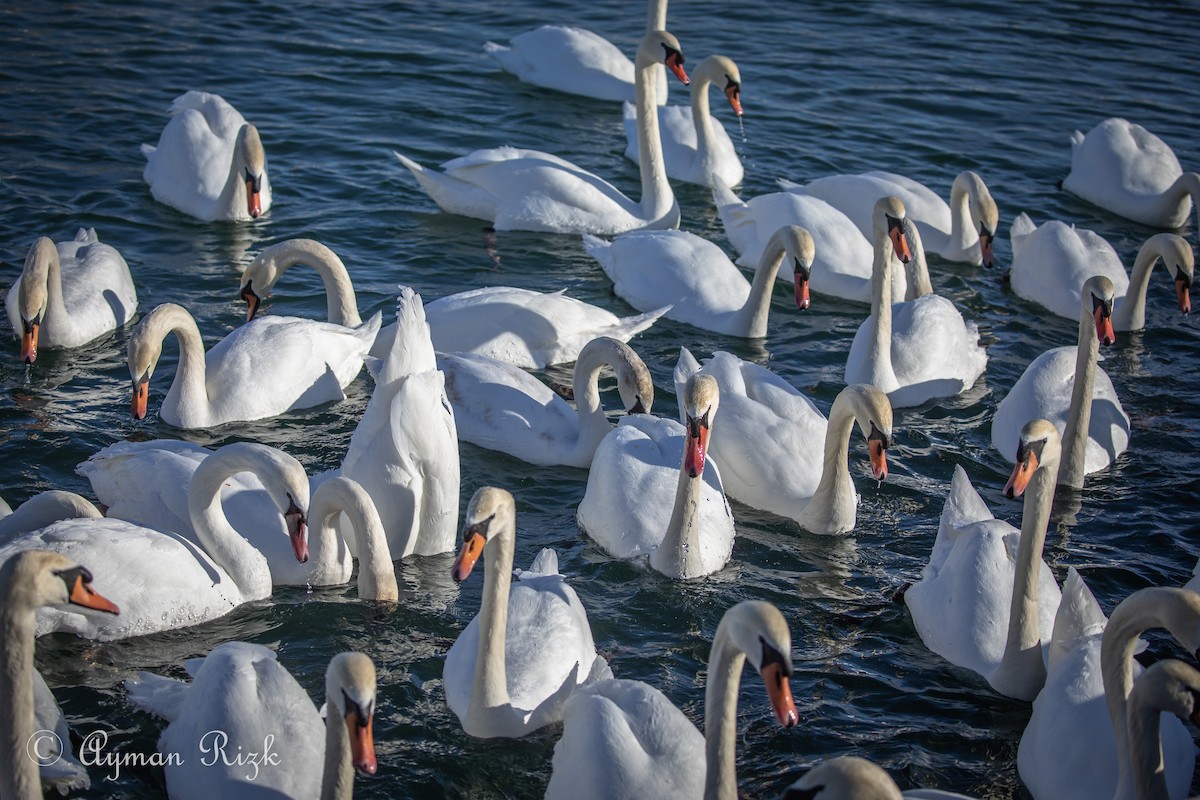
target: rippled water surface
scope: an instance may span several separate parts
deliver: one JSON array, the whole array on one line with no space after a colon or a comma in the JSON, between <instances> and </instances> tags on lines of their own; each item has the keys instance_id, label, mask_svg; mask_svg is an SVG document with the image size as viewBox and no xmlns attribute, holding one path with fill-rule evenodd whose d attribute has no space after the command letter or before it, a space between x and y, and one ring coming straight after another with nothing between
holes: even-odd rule
<instances>
[{"instance_id":1,"label":"rippled water surface","mask_svg":"<svg viewBox=\"0 0 1200 800\"><path fill-rule=\"evenodd\" d=\"M484 285L558 289L623 314L631 312L574 236L501 232L490 255L477 221L441 213L390 154L394 148L430 165L479 147L510 144L555 152L638 194L637 168L625 159L619 107L528 87L497 68L480 47L548 21L588 26L632 53L646 14L635 2L235 3L117 5L92 1L69 4L14 3L0 8L0 286L11 284L35 235L64 239L85 225L122 251L134 272L143 312L166 300L188 305L210 345L242 321L237 276L255 252L278 240L305 235L328 243L351 268L363 311L392 310L395 284L412 284L428 299ZM739 783L745 796L772 797L818 759L851 751L881 762L902 786L934 786L995 798L1028 796L1015 774L1016 749L1030 710L926 651L896 593L926 562L954 464L962 464L999 517L1016 521L1020 505L1001 497L1008 462L990 448L990 418L999 400L1037 353L1075 339L1075 326L1017 298L993 273L932 259L933 281L979 326L990 353L985 378L961 397L898 412L888 480L875 485L857 439L851 465L862 500L855 535L833 538L805 534L793 523L735 504L739 536L731 565L710 579L682 585L604 556L573 524L587 475L581 470L539 468L463 444L463 505L478 485L510 487L519 502L518 566L550 545L590 613L595 640L619 676L649 681L700 722L707 650L723 610L743 598L769 599L782 607L792 628L800 727L784 731L773 722L757 677L746 676L740 702ZM775 181L882 168L910 175L945 193L961 168L983 174L1002 210L998 260L1008 261L1008 224L1020 211L1097 230L1129 264L1151 230L1087 205L1056 187L1069 168L1069 132L1117 114L1141 122L1172 145L1186 168L1200 166L1200 81L1193 42L1200 15L1193 3L689 2L678 0L668 15L692 66L709 53L726 53L741 65L746 113L742 129L720 108L746 165L743 197L775 190ZM472 741L445 705L440 671L445 651L479 607L481 581L454 586L446 554L398 563L403 602L394 610L358 603L355 590L285 590L207 626L102 646L59 635L38 642L38 661L77 731L107 730L115 752L152 752L161 723L126 706L120 682L142 668L180 675L179 662L235 637L278 647L280 659L315 697L330 655L350 647L366 650L379 666L378 776L356 783L360 797L538 797L545 790L557 728L516 741ZM1057 508L1045 552L1059 579L1077 566L1107 611L1137 587L1181 584L1197 558L1198 335L1156 277L1144 334L1122 335L1103 362L1134 422L1130 450ZM247 438L286 448L312 472L338 465L372 388L365 373L350 388L348 401L257 423L182 433L157 420L129 420L124 332L78 351L44 353L26 370L10 342L0 363L0 494L13 505L51 486L90 492L74 466L103 446L127 438L180 437L212 446ZM156 142L170 100L189 88L219 92L259 126L268 154L276 205L255 225L199 224L154 201L142 180L141 142ZM719 347L768 364L829 410L863 307L822 297L802 315L780 290L765 341L745 342L662 321L634 342L654 373L660 414L675 408L670 375L680 345L704 357ZM321 316L326 305L315 273L296 269L268 304L269 312ZM162 772L142 767L109 782L95 769L91 797L162 797ZM706 190L678 186L684 226L729 247ZM160 404L177 359L170 342L151 388L151 408ZM1151 655L1176 652L1155 639Z\"/></svg>"}]
</instances>

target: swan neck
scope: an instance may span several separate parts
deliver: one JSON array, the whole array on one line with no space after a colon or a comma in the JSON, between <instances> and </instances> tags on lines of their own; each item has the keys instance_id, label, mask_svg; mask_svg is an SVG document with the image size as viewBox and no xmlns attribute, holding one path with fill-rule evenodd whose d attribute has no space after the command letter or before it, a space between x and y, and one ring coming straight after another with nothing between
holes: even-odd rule
<instances>
[{"instance_id":1,"label":"swan neck","mask_svg":"<svg viewBox=\"0 0 1200 800\"><path fill-rule=\"evenodd\" d=\"M35 281L43 281L46 289L46 309L44 317L53 320L59 320L66 323L70 322L63 295L62 287L61 264L56 246L51 243L45 250L47 257L43 262L38 262L38 268L32 273L21 281L31 278ZM44 263L44 271L40 264Z\"/></svg>"},{"instance_id":2,"label":"swan neck","mask_svg":"<svg viewBox=\"0 0 1200 800\"><path fill-rule=\"evenodd\" d=\"M666 30L666 18L667 14L668 0L649 0L647 7L647 31Z\"/></svg>"},{"instance_id":3,"label":"swan neck","mask_svg":"<svg viewBox=\"0 0 1200 800\"><path fill-rule=\"evenodd\" d=\"M485 569L477 654L468 716L477 724L483 722L490 710L511 706L507 685L505 655L508 602L514 555L515 531L511 529L504 531L496 531L486 544L484 553Z\"/></svg>"},{"instance_id":4,"label":"swan neck","mask_svg":"<svg viewBox=\"0 0 1200 800\"><path fill-rule=\"evenodd\" d=\"M950 242L952 246L959 250L964 250L978 239L978 231L974 230L974 223L971 219L970 214L971 192L972 186L968 176L960 174L952 184L949 205L951 219Z\"/></svg>"},{"instance_id":5,"label":"swan neck","mask_svg":"<svg viewBox=\"0 0 1200 800\"><path fill-rule=\"evenodd\" d=\"M345 721L337 711L336 699L327 692L326 699L326 732L325 755L320 800L350 800L353 795L354 771L350 743Z\"/></svg>"},{"instance_id":6,"label":"swan neck","mask_svg":"<svg viewBox=\"0 0 1200 800\"><path fill-rule=\"evenodd\" d=\"M642 217L649 222L660 220L668 216L675 205L675 199L668 181L660 137L654 64L647 64L639 57L635 72L635 102L640 168Z\"/></svg>"},{"instance_id":7,"label":"swan neck","mask_svg":"<svg viewBox=\"0 0 1200 800\"><path fill-rule=\"evenodd\" d=\"M1145 305L1151 273L1159 258L1159 253L1151 248L1143 247L1138 253L1133 267L1127 291L1119 306L1114 311L1112 320L1114 329L1122 331L1137 331L1145 328Z\"/></svg>"},{"instance_id":8,"label":"swan neck","mask_svg":"<svg viewBox=\"0 0 1200 800\"><path fill-rule=\"evenodd\" d=\"M817 488L802 513L804 526L813 532L835 533L853 529L856 521L856 495L848 464L849 441L852 434L855 417L852 409L844 396L839 395L831 409L824 442L822 473Z\"/></svg>"},{"instance_id":9,"label":"swan neck","mask_svg":"<svg viewBox=\"0 0 1200 800\"><path fill-rule=\"evenodd\" d=\"M736 735L738 690L746 655L734 645L726 627L719 626L709 663L705 699L705 733L706 759L705 800L737 800L736 761Z\"/></svg>"},{"instance_id":10,"label":"swan neck","mask_svg":"<svg viewBox=\"0 0 1200 800\"><path fill-rule=\"evenodd\" d=\"M704 75L694 75L690 89L690 97L694 127L697 135L697 151L696 158L702 164L709 158L714 138L714 127L710 107L709 89L712 84L711 79Z\"/></svg>"},{"instance_id":11,"label":"swan neck","mask_svg":"<svg viewBox=\"0 0 1200 800\"><path fill-rule=\"evenodd\" d=\"M221 490L227 480L238 473L245 471L256 472L259 464L252 459L222 457L218 454L204 459L194 472L189 489L189 514L198 539L205 552L228 574L246 600L262 599L271 595L272 584L269 569L265 556L233 528L226 517L221 502Z\"/></svg>"},{"instance_id":12,"label":"swan neck","mask_svg":"<svg viewBox=\"0 0 1200 800\"><path fill-rule=\"evenodd\" d=\"M279 268L280 275L289 268L301 263L309 264L321 278L326 292L328 322L356 328L362 321L358 311L355 292L348 271L340 258L330 249L321 243L311 240L301 240L292 244L281 257Z\"/></svg>"},{"instance_id":13,"label":"swan neck","mask_svg":"<svg viewBox=\"0 0 1200 800\"><path fill-rule=\"evenodd\" d=\"M1092 405L1098 350L1099 346L1094 323L1088 314L1082 313L1080 322L1074 382L1065 430L1062 439L1062 461L1059 469L1058 484L1082 489L1085 471L1085 460Z\"/></svg>"},{"instance_id":14,"label":"swan neck","mask_svg":"<svg viewBox=\"0 0 1200 800\"><path fill-rule=\"evenodd\" d=\"M602 439L612 429L601 403L599 384L600 374L604 366L614 366L619 356L615 346L606 340L594 340L582 349L575 365L572 384L579 427L579 435L572 458L572 463L579 461L590 465L591 458Z\"/></svg>"},{"instance_id":15,"label":"swan neck","mask_svg":"<svg viewBox=\"0 0 1200 800\"><path fill-rule=\"evenodd\" d=\"M0 593L0 738L0 797L16 800L40 800L42 796L40 777L36 763L25 756L27 744L34 734L35 720L33 689L35 616L32 608L16 599L15 581L11 581Z\"/></svg>"},{"instance_id":16,"label":"swan neck","mask_svg":"<svg viewBox=\"0 0 1200 800\"><path fill-rule=\"evenodd\" d=\"M1161 737L1161 711L1152 704L1135 704L1128 711L1128 740L1131 764L1138 800L1169 800L1169 792L1166 780Z\"/></svg>"},{"instance_id":17,"label":"swan neck","mask_svg":"<svg viewBox=\"0 0 1200 800\"><path fill-rule=\"evenodd\" d=\"M781 242L772 237L768 242L754 274L749 294L741 309L737 311L734 317L734 329L744 331L744 335L751 338L766 337L772 294L775 282L786 255L786 249Z\"/></svg>"},{"instance_id":18,"label":"swan neck","mask_svg":"<svg viewBox=\"0 0 1200 800\"><path fill-rule=\"evenodd\" d=\"M651 553L651 565L660 572L674 579L682 579L700 576L703 571L700 555L700 520L699 507L704 479L702 472L695 477L690 477L681 463L674 505L664 537L658 548ZM685 464L687 446L685 433L684 458Z\"/></svg>"},{"instance_id":19,"label":"swan neck","mask_svg":"<svg viewBox=\"0 0 1200 800\"><path fill-rule=\"evenodd\" d=\"M868 321L873 327L870 332L869 347L869 357L872 368L872 383L886 392L895 389L898 385L892 364L891 353L892 322L891 261L894 251L888 237L877 237L874 246L874 267L872 273L872 314Z\"/></svg>"},{"instance_id":20,"label":"swan neck","mask_svg":"<svg viewBox=\"0 0 1200 800\"><path fill-rule=\"evenodd\" d=\"M195 417L181 420L182 424L194 427L204 425L211 416L212 403L207 389L205 350L199 329L193 317L181 307L173 306L160 307L164 310L154 317L155 325L147 334L160 341L173 332L177 339L179 352L176 374L168 391L168 399L173 399L179 409L192 409Z\"/></svg>"}]
</instances>

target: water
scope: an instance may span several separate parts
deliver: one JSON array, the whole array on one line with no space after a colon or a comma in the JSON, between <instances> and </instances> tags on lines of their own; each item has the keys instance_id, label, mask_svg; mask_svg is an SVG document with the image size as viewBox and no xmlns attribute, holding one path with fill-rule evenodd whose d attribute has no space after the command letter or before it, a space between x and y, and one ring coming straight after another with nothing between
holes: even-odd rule
<instances>
[{"instance_id":1,"label":"water","mask_svg":"<svg viewBox=\"0 0 1200 800\"><path fill-rule=\"evenodd\" d=\"M0 9L0 286L17 274L33 236L65 238L90 225L130 261L144 311L165 300L187 305L210 345L242 321L236 282L242 266L265 245L289 237L316 237L339 253L352 271L362 311L390 310L396 283L412 283L428 299L483 285L557 289L624 314L629 312L575 237L501 232L489 243L478 221L441 214L391 155L393 148L431 165L480 147L508 144L554 151L637 195L637 168L624 160L619 107L527 87L496 68L480 47L549 20L589 26L631 53L645 19L638 3L236 3L119 5L90 0L73 4L11 4ZM1008 463L988 446L991 411L1028 362L1046 348L1075 341L1075 326L1017 298L991 272L932 260L933 281L982 329L990 360L985 379L961 397L898 413L888 480L876 487L857 440L851 465L863 500L853 537L807 535L790 522L735 505L739 536L730 567L706 580L683 586L603 556L573 525L586 476L581 470L538 468L464 444L462 503L482 484L514 490L519 504L518 566L550 544L590 613L596 641L620 676L648 680L699 721L708 646L723 610L743 598L766 598L781 606L792 628L799 727L785 732L773 722L758 677L745 676L740 705L739 780L744 795L770 798L820 758L853 751L882 763L902 786L935 786L993 798L1026 797L1015 772L1016 747L1030 710L926 651L894 591L918 576L929 552L953 467L960 462L1000 517L1016 521L1020 505L1000 497ZM1018 212L1073 222L1108 237L1128 266L1150 230L1092 207L1055 188L1069 168L1068 133L1116 114L1141 122L1172 145L1186 167L1200 165L1193 114L1200 92L1191 39L1200 17L1194 4L1094 4L680 2L668 18L692 65L713 51L734 57L743 75L744 134L720 107L747 166L743 197L774 190L777 176L802 181L832 173L888 167L946 192L957 171L974 168L985 177L1002 211L998 261L1008 260L1007 227ZM517 741L473 742L443 705L441 658L479 606L481 580L454 586L445 554L399 563L402 603L391 612L357 602L355 590L284 591L207 626L103 646L57 636L38 642L38 661L77 731L107 730L113 751L151 753L161 723L127 708L119 682L142 668L181 676L179 662L234 637L278 646L281 660L316 697L329 656L350 646L367 651L379 665L378 776L357 783L360 797L539 797L548 779L556 729ZM1104 363L1134 421L1131 449L1055 515L1045 555L1061 581L1071 564L1079 569L1107 611L1135 588L1182 583L1196 560L1198 332L1154 278L1146 333L1121 336ZM158 421L130 421L124 332L79 351L42 353L31 370L18 363L14 342L0 359L0 493L13 504L50 487L89 491L73 467L102 446L126 438L179 437L210 445L249 438L285 448L313 471L338 465L371 389L365 374L351 386L347 402L260 422L182 434ZM276 206L256 225L199 224L153 201L141 178L140 143L157 141L170 99L192 87L219 92L259 126L268 152ZM664 320L634 342L654 373L660 414L675 409L670 373L681 344L703 357L719 347L763 362L812 395L826 412L833 400L862 307L821 297L802 315L780 290L765 342L741 342ZM298 269L288 275L266 312L321 316L326 308L317 276ZM116 782L94 769L92 797L162 797L161 771L127 768ZM729 247L705 189L678 186L684 226ZM176 365L170 342L150 390L157 409ZM1151 655L1179 654L1174 646L1155 638Z\"/></svg>"}]
</instances>

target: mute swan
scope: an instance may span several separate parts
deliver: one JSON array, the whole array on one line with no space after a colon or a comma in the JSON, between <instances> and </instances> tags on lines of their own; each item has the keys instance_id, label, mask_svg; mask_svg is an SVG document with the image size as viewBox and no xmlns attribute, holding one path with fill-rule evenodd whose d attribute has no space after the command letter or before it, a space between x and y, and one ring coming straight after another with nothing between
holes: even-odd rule
<instances>
[{"instance_id":1,"label":"mute swan","mask_svg":"<svg viewBox=\"0 0 1200 800\"><path fill-rule=\"evenodd\" d=\"M544 25L513 37L507 47L489 41L484 43L484 50L497 61L502 68L523 82L567 93L613 101L632 101L635 96L635 65L614 45L606 39L586 29L557 25ZM647 31L665 30L667 0L648 0ZM655 70L658 103L665 103L667 95L667 78L664 70Z\"/></svg>"},{"instance_id":2,"label":"mute swan","mask_svg":"<svg viewBox=\"0 0 1200 800\"><path fill-rule=\"evenodd\" d=\"M53 243L49 238L41 237L34 242L27 255L22 272L6 295L6 309L15 334L21 337L21 360L31 364L36 358L39 346L50 348L69 348L84 345L126 324L136 312L138 301L128 265L116 249L99 241L94 229L80 228L72 241Z\"/></svg>"},{"instance_id":3,"label":"mute swan","mask_svg":"<svg viewBox=\"0 0 1200 800\"><path fill-rule=\"evenodd\" d=\"M1062 596L1050 570L1041 559L1051 509L1061 447L1057 430L1046 420L1033 420L1023 427L1017 451L1017 464L1004 490L1009 498L1025 493L1020 532L1007 523L993 518L960 466L956 468L931 555L920 581L908 588L904 596L918 634L929 649L954 664L982 675L997 692L1020 700L1033 701L1047 678L1040 643L1050 641L1054 617Z\"/></svg>"},{"instance_id":4,"label":"mute swan","mask_svg":"<svg viewBox=\"0 0 1200 800\"><path fill-rule=\"evenodd\" d=\"M727 236L739 254L736 264L751 268L762 262L768 240L780 227L791 225L803 227L813 239L815 252L808 277L810 288L815 292L861 303L871 303L872 269L872 249L870 241L860 233L851 220L831 205L815 197L788 192L775 192L757 196L743 202L718 178L713 181L713 198ZM894 297L905 297L906 277L903 271L894 271L891 275ZM784 270L779 277L794 283L795 275Z\"/></svg>"},{"instance_id":5,"label":"mute swan","mask_svg":"<svg viewBox=\"0 0 1200 800\"><path fill-rule=\"evenodd\" d=\"M443 172L428 170L397 152L396 157L411 171L426 192L446 211L491 221L498 230L522 230L609 235L640 228L675 228L681 215L665 173L655 103L653 66L662 62L685 84L689 83L683 68L683 55L676 37L659 29L648 32L642 40L635 61L640 152L646 155L640 166L642 189L641 202L634 202L604 180L556 156L544 152L504 147L478 151L442 164Z\"/></svg>"},{"instance_id":6,"label":"mute swan","mask_svg":"<svg viewBox=\"0 0 1200 800\"><path fill-rule=\"evenodd\" d=\"M793 519L813 533L838 534L854 530L858 500L848 466L848 446L855 420L867 440L872 474L878 482L887 477L886 451L892 435L892 411L885 395L873 386L854 385L844 388L832 404L829 423L811 401L774 372L723 351L717 351L702 367L687 349L682 347L674 375L678 396L683 397L683 382L698 371L716 378L725 410L720 425L713 428L707 452L721 467L721 478L728 496L753 507ZM813 446L823 440L823 451Z\"/></svg>"},{"instance_id":7,"label":"mute swan","mask_svg":"<svg viewBox=\"0 0 1200 800\"><path fill-rule=\"evenodd\" d=\"M725 497L715 462L707 456L709 438L719 403L719 387L711 375L698 374L689 378L683 392L684 424L648 415L627 416L600 444L590 469L586 490L577 512L578 526L608 554L622 560L648 554L651 567L673 580L701 577L723 568L731 556L735 532L733 518Z\"/></svg>"},{"instance_id":8,"label":"mute swan","mask_svg":"<svg viewBox=\"0 0 1200 800\"><path fill-rule=\"evenodd\" d=\"M897 196L905 206L909 220L916 226L927 250L948 260L992 267L994 263L993 244L998 225L998 208L982 178L975 172L968 170L958 174L951 185L949 205L926 186L905 176L883 171L828 176L800 185L781 180L780 184L790 191L807 194L821 199L838 209L851 219L865 237L871 237L873 206L881 197Z\"/></svg>"},{"instance_id":9,"label":"mute swan","mask_svg":"<svg viewBox=\"0 0 1200 800\"><path fill-rule=\"evenodd\" d=\"M1082 285L1078 345L1055 348L1047 351L1032 362L997 407L992 422L992 446L1005 455L1013 449L1021 420L1032 416L1048 419L1058 428L1062 436L1064 456L1058 478L1060 484L1076 488L1082 488L1084 475L1103 469L1129 446L1130 422L1106 373L1096 365L1099 343L1112 344L1115 340L1112 323L1113 289L1111 281L1104 276L1094 276Z\"/></svg>"},{"instance_id":10,"label":"mute swan","mask_svg":"<svg viewBox=\"0 0 1200 800\"><path fill-rule=\"evenodd\" d=\"M1062 188L1096 205L1122 216L1153 227L1179 229L1184 223L1196 198L1200 209L1200 175L1194 172L1184 173L1177 158L1169 146L1158 137L1141 126L1119 118L1109 118L1099 123L1085 135L1076 130L1072 136L1072 169L1062 183Z\"/></svg>"},{"instance_id":11,"label":"mute swan","mask_svg":"<svg viewBox=\"0 0 1200 800\"><path fill-rule=\"evenodd\" d=\"M598 336L609 336L626 341L646 329L664 313L665 308L652 309L649 313L620 318L605 309L565 296L564 291L543 293L512 287L487 287L442 297L425 306L425 314L436 351L459 353L468 352L501 360L526 369L544 369L548 366L575 361L584 344ZM293 238L264 249L242 273L241 295L248 303L247 321L253 319L260 303L287 269L301 263L309 264L321 275L328 297L328 322L353 327L361 325L354 290L345 265L329 248L313 240ZM393 323L380 329L369 355L385 360L396 336L397 325Z\"/></svg>"},{"instance_id":12,"label":"mute swan","mask_svg":"<svg viewBox=\"0 0 1200 800\"><path fill-rule=\"evenodd\" d=\"M710 650L705 697L705 736L662 692L640 681L607 679L579 689L567 702L562 736L555 746L552 775L546 794L547 800L576 800L618 798L715 798L737 800L736 768L737 708L740 678L746 659L761 675L777 721L788 729L799 722L788 680L792 671L790 630L783 616L773 604L761 601L743 601L725 611Z\"/></svg>"},{"instance_id":13,"label":"mute swan","mask_svg":"<svg viewBox=\"0 0 1200 800\"><path fill-rule=\"evenodd\" d=\"M59 490L47 490L28 499L15 510L7 509L7 503L0 507L0 518L0 544L22 533L39 529L61 520L77 518L98 518L103 515L95 505L76 493Z\"/></svg>"},{"instance_id":14,"label":"mute swan","mask_svg":"<svg viewBox=\"0 0 1200 800\"><path fill-rule=\"evenodd\" d=\"M470 735L485 738L515 738L562 719L563 704L580 683L612 676L606 660L596 653L585 608L557 570L557 554L550 548L543 549L529 569L520 573L516 584L510 588L515 540L515 504L512 495L503 489L485 486L477 490L466 511L462 547L451 572L457 582L465 581L482 553L485 565L481 609L447 653L443 676L447 703Z\"/></svg>"},{"instance_id":15,"label":"mute swan","mask_svg":"<svg viewBox=\"0 0 1200 800\"><path fill-rule=\"evenodd\" d=\"M0 548L0 562L30 547L52 550L86 562L122 579L113 579L108 593L124 610L119 620L98 620L75 613L46 608L38 614L38 635L61 630L86 638L107 641L194 625L224 616L239 605L271 596L271 577L265 557L231 527L220 505L220 488L227 479L241 472L255 471L263 481L294 537L302 537L309 497L308 482L298 461L275 449L252 443L227 444L198 466L189 487L189 511L203 550L177 534L167 534L117 519L68 519L11 540Z\"/></svg>"},{"instance_id":16,"label":"mute swan","mask_svg":"<svg viewBox=\"0 0 1200 800\"><path fill-rule=\"evenodd\" d=\"M731 187L740 184L744 175L744 170L733 144L723 125L711 116L707 89L714 81L718 82L734 113L740 118L743 112L740 101L741 73L731 58L713 54L701 61L692 73L690 89L691 104L686 106L668 105L658 110L659 126L662 138L663 155L667 177L695 184L711 186L711 174L718 174L726 185ZM639 164L637 117L635 106L627 101L623 107L624 126L627 142L626 157Z\"/></svg>"},{"instance_id":17,"label":"mute swan","mask_svg":"<svg viewBox=\"0 0 1200 800\"><path fill-rule=\"evenodd\" d=\"M1134 264L1132 280L1127 274L1119 256L1109 243L1092 231L1073 228L1055 219L1036 228L1028 216L1022 212L1014 221L1010 235L1013 254L1009 283L1016 294L1039 304L1060 316L1075 319L1081 299L1081 288L1089 276L1103 274L1112 281L1116 298L1112 322L1115 331L1142 330L1145 326L1145 300L1151 270L1161 257L1175 284L1180 311L1190 313L1190 291L1194 267L1192 247L1178 235L1168 233L1153 235L1141 247Z\"/></svg>"},{"instance_id":18,"label":"mute swan","mask_svg":"<svg viewBox=\"0 0 1200 800\"><path fill-rule=\"evenodd\" d=\"M161 133L157 146L142 144L141 149L147 161L143 176L156 200L203 221L227 220L240 221L254 219L271 209L272 197L265 154L257 128L220 96L205 92L189 91L174 100L168 111L171 118Z\"/></svg>"},{"instance_id":19,"label":"mute swan","mask_svg":"<svg viewBox=\"0 0 1200 800\"><path fill-rule=\"evenodd\" d=\"M652 309L667 304L666 317L707 330L750 338L765 337L774 281L787 255L791 259L797 307L808 308L808 278L814 258L813 238L802 228L787 225L776 231L766 245L751 285L718 246L694 234L680 231L636 231L620 235L611 242L585 234L584 247L614 282L613 290L637 309Z\"/></svg>"},{"instance_id":20,"label":"mute swan","mask_svg":"<svg viewBox=\"0 0 1200 800\"><path fill-rule=\"evenodd\" d=\"M453 551L455 545L460 491L460 467L456 421L447 395L445 374L438 369L420 296L408 287L400 287L397 309L398 331L388 356L374 371L375 390L352 436L339 473L357 481L372 498L384 526L390 558L397 559L413 554L428 555ZM352 537L345 536L354 555L363 556Z\"/></svg>"},{"instance_id":21,"label":"mute swan","mask_svg":"<svg viewBox=\"0 0 1200 800\"><path fill-rule=\"evenodd\" d=\"M897 198L888 196L875 204L874 253L872 288L872 314L859 326L848 355L844 376L844 382L871 384L886 392L893 407L916 406L938 397L956 396L971 387L984 372L987 358L974 323L967 324L951 301L930 292L909 302L891 304L885 294L885 287L891 285L892 261L895 256L904 262L910 257L904 206ZM928 290L928 276L918 274L913 282ZM914 243L920 242L918 231L911 232Z\"/></svg>"},{"instance_id":22,"label":"mute swan","mask_svg":"<svg viewBox=\"0 0 1200 800\"><path fill-rule=\"evenodd\" d=\"M1091 800L1112 798L1117 781L1117 741L1104 697L1106 680L1101 669L1101 643L1108 620L1080 576L1072 566L1065 581L1048 651L1046 684L1037 697L1019 747L1017 762L1019 776L1037 800ZM1182 796L1189 783L1195 748L1190 735L1177 720L1162 719L1162 735L1176 798ZM1142 668L1134 664L1135 676Z\"/></svg>"},{"instance_id":23,"label":"mute swan","mask_svg":"<svg viewBox=\"0 0 1200 800\"><path fill-rule=\"evenodd\" d=\"M117 615L118 607L91 588L92 575L87 568L58 553L27 549L12 555L0 568L0 697L6 698L0 709L0 796L23 800L42 797L43 786L59 788L64 795L69 789L85 789L91 784L85 769L63 745L70 740L60 711L34 664L35 611L42 606L69 604Z\"/></svg>"},{"instance_id":24,"label":"mute swan","mask_svg":"<svg viewBox=\"0 0 1200 800\"><path fill-rule=\"evenodd\" d=\"M973 800L966 795L938 790L926 789L907 790L902 793L888 774L881 768L868 760L854 756L843 756L820 762L784 791L781 800L926 800Z\"/></svg>"},{"instance_id":25,"label":"mute swan","mask_svg":"<svg viewBox=\"0 0 1200 800\"><path fill-rule=\"evenodd\" d=\"M442 355L437 364L445 374L446 393L453 407L458 435L462 441L506 453L533 464L589 467L599 443L612 428L600 403L599 378L602 368L609 365L616 373L618 389L626 414L648 413L653 401L653 384L646 365L628 345L604 336L585 345L574 367L573 391L574 409L544 383L528 373L503 362L474 355Z\"/></svg>"},{"instance_id":26,"label":"mute swan","mask_svg":"<svg viewBox=\"0 0 1200 800\"><path fill-rule=\"evenodd\" d=\"M277 660L276 654L262 645L234 641L221 644L203 658L191 660L186 666L194 678L190 684L144 672L126 685L131 703L169 720L157 743L162 756L179 755L164 766L168 796L174 800L215 797L348 800L352 795L355 770L367 776L377 772L372 724L376 705L376 668L369 657L360 652L342 652L332 658L325 674L325 721L302 686Z\"/></svg>"},{"instance_id":27,"label":"mute swan","mask_svg":"<svg viewBox=\"0 0 1200 800\"><path fill-rule=\"evenodd\" d=\"M132 415L138 420L146 416L149 382L161 354L163 338L173 332L179 341L179 360L177 372L160 410L160 418L178 428L205 428L236 421L251 421L346 398L342 389L357 376L382 320L378 313L357 329L293 317L267 317L236 328L206 352L195 320L182 306L166 302L150 312L135 326L128 343L128 364L133 383Z\"/></svg>"}]
</instances>

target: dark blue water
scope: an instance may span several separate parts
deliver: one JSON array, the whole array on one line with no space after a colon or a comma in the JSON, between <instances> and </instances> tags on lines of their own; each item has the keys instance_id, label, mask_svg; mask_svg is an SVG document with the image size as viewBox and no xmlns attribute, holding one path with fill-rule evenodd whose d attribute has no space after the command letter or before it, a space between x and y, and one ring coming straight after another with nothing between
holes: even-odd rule
<instances>
[{"instance_id":1,"label":"dark blue water","mask_svg":"<svg viewBox=\"0 0 1200 800\"><path fill-rule=\"evenodd\" d=\"M254 252L282 238L313 237L332 247L351 268L364 312L391 307L396 283L412 284L428 299L483 285L557 289L621 313L630 313L574 236L500 233L495 261L485 249L480 222L441 213L389 153L396 148L429 165L483 146L508 144L552 151L638 193L637 168L626 160L618 107L527 87L496 68L480 47L547 21L589 26L632 53L646 14L637 2L480 3L436 3L7 4L0 12L0 287L17 275L33 237L68 238L85 225L122 251L134 273L144 311L166 300L188 305L210 345L242 320L237 277ZM898 413L888 482L876 487L859 452L852 464L862 501L854 537L809 536L793 523L735 505L739 536L731 565L710 579L683 586L603 556L574 527L586 473L538 467L463 445L463 504L480 484L511 488L519 502L518 565L549 544L589 610L596 641L620 676L650 681L699 722L709 641L725 608L744 598L768 599L780 605L792 626L800 727L785 732L772 721L758 678L747 676L742 692L738 767L742 793L769 798L822 757L851 752L877 760L904 786L935 786L994 798L1027 796L1015 773L1016 746L1030 711L926 651L894 591L917 577L928 555L953 466L961 462L998 516L1016 521L1020 506L1000 496L1008 463L989 447L989 419L999 399L1037 353L1075 340L1075 326L1015 297L992 272L932 260L933 283L979 325L990 354L985 379L961 397ZM734 134L747 169L743 197L774 190L774 181L881 168L908 174L943 192L961 168L980 171L1002 210L998 260L1008 260L1008 225L1019 211L1095 229L1130 263L1150 230L1087 205L1055 188L1069 168L1069 133L1116 114L1140 122L1172 144L1186 168L1200 166L1200 81L1193 42L1200 16L1195 4L1115 3L680 2L668 14L691 64L716 51L736 59L743 75L744 135ZM361 797L538 797L545 790L556 729L517 741L473 742L445 706L440 678L444 652L479 607L480 581L454 586L447 555L400 562L401 605L387 612L355 601L355 591L284 591L208 626L102 646L57 636L38 642L38 661L77 731L106 730L117 752L152 752L160 723L126 707L120 682L142 668L179 675L179 662L234 637L278 646L282 661L315 696L329 656L350 646L368 652L379 666L378 775L357 785ZM1184 582L1195 560L1200 336L1155 278L1145 333L1122 336L1103 362L1134 422L1131 449L1058 509L1045 554L1061 581L1070 565L1079 569L1107 611L1137 587ZM43 353L31 370L18 363L15 341L0 359L0 494L13 505L47 487L89 491L73 467L100 447L130 437L180 437L210 445L249 439L284 447L313 471L338 465L372 387L364 374L350 389L348 402L262 422L183 434L156 420L131 421L124 332L79 351ZM140 143L157 141L170 100L187 89L215 90L258 125L268 152L276 206L256 225L199 224L153 201L141 178ZM655 376L660 413L675 409L670 374L680 345L702 357L719 348L765 362L829 409L862 307L822 298L802 315L780 291L765 342L748 344L664 320L634 342ZM326 306L316 274L297 269L288 275L268 311L321 317ZM135 768L111 783L94 769L92 797L161 797L162 773ZM679 186L683 226L729 246L705 189ZM160 404L177 357L170 342L151 388L151 408ZM1176 652L1157 639L1152 655Z\"/></svg>"}]
</instances>

